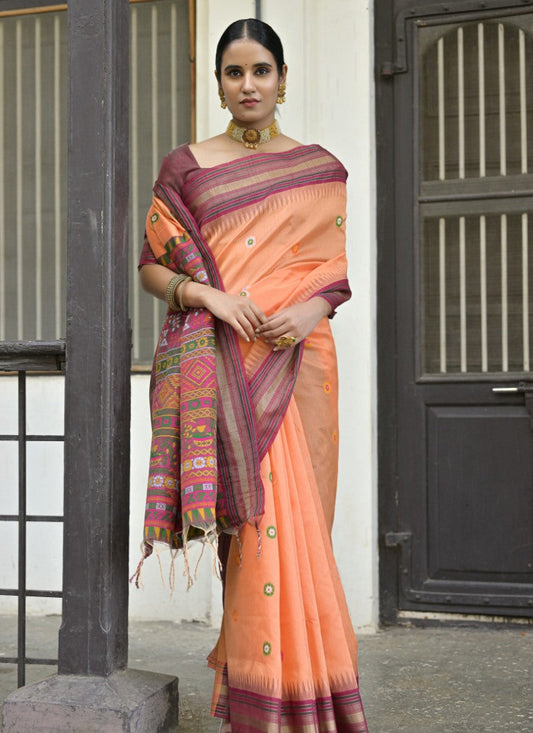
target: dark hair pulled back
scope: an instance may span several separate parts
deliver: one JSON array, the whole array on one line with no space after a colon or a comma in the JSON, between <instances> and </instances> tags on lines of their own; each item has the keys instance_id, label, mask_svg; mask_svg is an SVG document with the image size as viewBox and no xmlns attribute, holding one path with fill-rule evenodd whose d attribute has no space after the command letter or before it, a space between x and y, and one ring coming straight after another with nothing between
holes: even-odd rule
<instances>
[{"instance_id":1,"label":"dark hair pulled back","mask_svg":"<svg viewBox=\"0 0 533 733\"><path fill-rule=\"evenodd\" d=\"M215 61L217 78L220 79L222 58L224 52L230 43L237 40L244 39L249 39L257 42L270 51L275 60L279 76L283 73L284 57L283 47L279 37L270 25L260 20L253 18L238 20L229 25L223 33L219 40L216 51Z\"/></svg>"}]
</instances>

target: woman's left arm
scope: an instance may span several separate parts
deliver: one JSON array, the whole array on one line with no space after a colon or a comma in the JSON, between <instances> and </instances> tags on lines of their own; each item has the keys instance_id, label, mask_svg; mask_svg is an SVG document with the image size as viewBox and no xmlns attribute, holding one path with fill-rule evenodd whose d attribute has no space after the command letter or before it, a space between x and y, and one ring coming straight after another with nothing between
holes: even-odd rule
<instances>
[{"instance_id":1,"label":"woman's left arm","mask_svg":"<svg viewBox=\"0 0 533 733\"><path fill-rule=\"evenodd\" d=\"M284 336L295 339L294 345L304 340L316 327L322 318L329 316L333 310L330 305L323 297L317 296L305 302L288 306L271 315L263 324L256 329L257 336L274 345L280 337ZM274 350L279 349L275 345Z\"/></svg>"}]
</instances>

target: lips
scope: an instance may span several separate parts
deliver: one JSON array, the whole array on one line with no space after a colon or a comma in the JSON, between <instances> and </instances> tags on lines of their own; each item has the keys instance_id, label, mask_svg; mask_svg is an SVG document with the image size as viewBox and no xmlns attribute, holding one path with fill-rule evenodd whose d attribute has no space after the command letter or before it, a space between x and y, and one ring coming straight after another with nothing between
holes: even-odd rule
<instances>
[{"instance_id":1,"label":"lips","mask_svg":"<svg viewBox=\"0 0 533 733\"><path fill-rule=\"evenodd\" d=\"M255 99L243 99L240 104L244 105L245 106L254 106L259 103L259 100Z\"/></svg>"}]
</instances>

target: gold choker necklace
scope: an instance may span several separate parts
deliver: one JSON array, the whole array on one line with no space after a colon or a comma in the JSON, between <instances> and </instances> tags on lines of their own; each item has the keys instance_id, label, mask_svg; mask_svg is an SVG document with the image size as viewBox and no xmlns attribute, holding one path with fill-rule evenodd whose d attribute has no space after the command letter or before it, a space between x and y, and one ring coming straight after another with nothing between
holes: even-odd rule
<instances>
[{"instance_id":1,"label":"gold choker necklace","mask_svg":"<svg viewBox=\"0 0 533 733\"><path fill-rule=\"evenodd\" d=\"M280 129L275 119L272 124L265 128L258 130L259 129L241 127L235 124L232 119L227 127L226 134L233 139L244 144L245 148L256 149L261 144L268 142L281 133Z\"/></svg>"}]
</instances>

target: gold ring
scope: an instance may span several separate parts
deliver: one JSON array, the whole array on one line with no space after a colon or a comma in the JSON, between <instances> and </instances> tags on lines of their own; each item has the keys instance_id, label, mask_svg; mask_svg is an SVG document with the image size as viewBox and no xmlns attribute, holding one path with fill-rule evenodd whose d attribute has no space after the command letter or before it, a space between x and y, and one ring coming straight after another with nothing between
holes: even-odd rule
<instances>
[{"instance_id":1,"label":"gold ring","mask_svg":"<svg viewBox=\"0 0 533 733\"><path fill-rule=\"evenodd\" d=\"M292 336L282 336L276 340L275 344L278 349L285 349L293 346L296 341L296 338Z\"/></svg>"}]
</instances>

